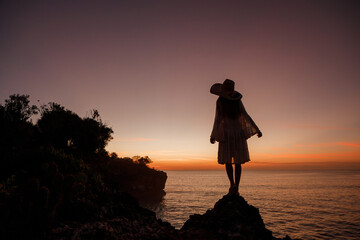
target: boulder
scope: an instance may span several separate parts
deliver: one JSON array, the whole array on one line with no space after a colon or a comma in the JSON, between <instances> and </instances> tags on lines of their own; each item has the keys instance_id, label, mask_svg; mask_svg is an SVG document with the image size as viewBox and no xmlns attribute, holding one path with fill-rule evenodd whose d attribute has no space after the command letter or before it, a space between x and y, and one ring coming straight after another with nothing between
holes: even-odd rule
<instances>
[{"instance_id":1,"label":"boulder","mask_svg":"<svg viewBox=\"0 0 360 240\"><path fill-rule=\"evenodd\" d=\"M240 239L249 240L253 239L260 240L272 240L277 238L273 237L272 232L266 228L259 212L257 208L247 203L244 198L235 194L233 195L226 195L216 203L213 209L209 209L205 214L201 215L197 214L191 215L189 220L187 220L181 229L180 234L183 239ZM287 235L284 239L290 239Z\"/></svg>"}]
</instances>

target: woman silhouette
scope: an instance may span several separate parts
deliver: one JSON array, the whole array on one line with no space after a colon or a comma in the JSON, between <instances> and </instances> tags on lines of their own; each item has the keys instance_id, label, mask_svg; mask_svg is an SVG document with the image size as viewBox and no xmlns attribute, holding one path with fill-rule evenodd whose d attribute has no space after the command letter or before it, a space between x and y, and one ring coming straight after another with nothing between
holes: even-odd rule
<instances>
[{"instance_id":1,"label":"woman silhouette","mask_svg":"<svg viewBox=\"0 0 360 240\"><path fill-rule=\"evenodd\" d=\"M218 157L218 164L225 164L227 173L230 183L229 194L237 194L241 175L241 164L250 161L247 142L247 139L256 134L260 138L262 134L258 127L247 113L241 101L242 95L234 89L235 82L227 78L222 84L220 83L213 84L210 90L211 93L219 96L219 97L216 103L216 111L214 124L210 139L210 141L213 145L217 140L219 142ZM235 181L234 181L232 164L235 164Z\"/></svg>"}]
</instances>

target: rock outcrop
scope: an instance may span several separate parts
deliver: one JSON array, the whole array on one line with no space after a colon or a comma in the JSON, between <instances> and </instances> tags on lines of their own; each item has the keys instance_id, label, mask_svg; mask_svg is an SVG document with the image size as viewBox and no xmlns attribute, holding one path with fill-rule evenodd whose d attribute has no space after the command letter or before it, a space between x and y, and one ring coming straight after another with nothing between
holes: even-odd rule
<instances>
[{"instance_id":1,"label":"rock outcrop","mask_svg":"<svg viewBox=\"0 0 360 240\"><path fill-rule=\"evenodd\" d=\"M197 214L191 215L189 220L187 220L181 229L180 232L182 239L240 239L272 240L277 238L273 237L271 231L266 228L257 208L250 205L246 202L244 198L238 195L226 195L216 203L213 209L208 210L205 214L201 215ZM283 238L288 240L291 238L287 236Z\"/></svg>"},{"instance_id":2,"label":"rock outcrop","mask_svg":"<svg viewBox=\"0 0 360 240\"><path fill-rule=\"evenodd\" d=\"M178 231L168 223L156 218L155 213L139 206L137 200L127 193L119 193L113 195L111 200L106 202L100 209L88 209L82 212L85 217L92 214L88 212L93 210L91 221L85 221L85 219L63 223L44 234L44 239L70 239L74 240L89 239L104 239L123 240L146 239L178 239Z\"/></svg>"},{"instance_id":3,"label":"rock outcrop","mask_svg":"<svg viewBox=\"0 0 360 240\"><path fill-rule=\"evenodd\" d=\"M186 240L199 239L210 240L214 239L265 240L273 240L278 239L273 236L271 231L266 228L257 208L250 205L240 195L226 195L215 204L214 208L209 210L203 215L196 214L190 216L181 229L177 230L168 223L157 219L154 212L143 208L138 205L137 201L127 194L121 194L116 201L109 204L103 209L100 217L90 222L76 223L68 223L51 230L46 236L47 239L122 239L161 239ZM292 240L287 235L283 240Z\"/></svg>"},{"instance_id":4,"label":"rock outcrop","mask_svg":"<svg viewBox=\"0 0 360 240\"><path fill-rule=\"evenodd\" d=\"M142 161L140 161L144 159L148 161L152 161L148 157L136 159L127 158L123 158L113 157L109 163L107 169L104 171L103 176L106 184L111 188L121 191L127 192L137 199L139 201L149 201L160 202L166 194L164 190L167 178L167 174L165 172L151 168Z\"/></svg>"}]
</instances>

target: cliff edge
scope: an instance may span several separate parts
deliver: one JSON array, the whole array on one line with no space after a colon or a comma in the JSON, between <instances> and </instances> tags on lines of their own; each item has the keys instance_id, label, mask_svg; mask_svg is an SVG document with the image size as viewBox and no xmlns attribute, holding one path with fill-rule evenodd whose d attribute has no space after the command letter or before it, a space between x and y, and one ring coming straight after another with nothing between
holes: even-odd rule
<instances>
[{"instance_id":1,"label":"cliff edge","mask_svg":"<svg viewBox=\"0 0 360 240\"><path fill-rule=\"evenodd\" d=\"M209 209L205 214L201 215L197 214L191 215L189 220L187 220L181 229L180 232L182 239L247 239L268 240L279 239L272 236L272 232L266 228L259 212L258 208L248 204L243 197L236 195L226 195L216 203L213 209ZM290 237L286 236L283 240L290 240Z\"/></svg>"}]
</instances>

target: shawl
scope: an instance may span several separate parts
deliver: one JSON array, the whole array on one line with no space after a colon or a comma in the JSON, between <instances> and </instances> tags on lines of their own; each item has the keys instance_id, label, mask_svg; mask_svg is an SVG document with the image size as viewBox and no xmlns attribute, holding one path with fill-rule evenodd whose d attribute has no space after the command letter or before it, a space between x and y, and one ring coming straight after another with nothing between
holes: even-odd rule
<instances>
[{"instance_id":1,"label":"shawl","mask_svg":"<svg viewBox=\"0 0 360 240\"><path fill-rule=\"evenodd\" d=\"M247 139L256 134L260 132L259 128L257 126L250 116L248 114L246 111L244 106L241 100L238 100L239 104L238 106L240 111L240 115L237 119L238 123L241 127L242 132L245 138L246 139ZM231 130L229 129L224 129L224 125L225 119L223 112L222 106L221 105L219 99L217 101L215 118L213 128L211 135L211 139L212 138L219 142L224 140L224 134L226 130Z\"/></svg>"}]
</instances>

